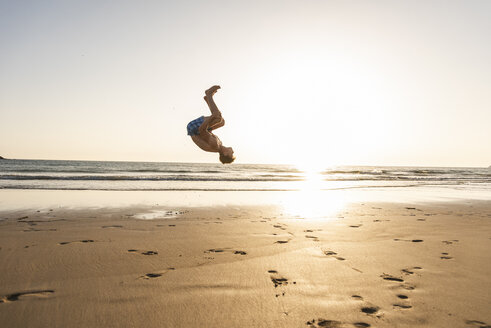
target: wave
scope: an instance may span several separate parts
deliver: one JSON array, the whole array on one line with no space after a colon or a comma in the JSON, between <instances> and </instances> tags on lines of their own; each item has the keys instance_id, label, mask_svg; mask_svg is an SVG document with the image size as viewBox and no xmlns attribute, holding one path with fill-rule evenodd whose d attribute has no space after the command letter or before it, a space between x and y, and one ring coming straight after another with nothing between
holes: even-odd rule
<instances>
[{"instance_id":1,"label":"wave","mask_svg":"<svg viewBox=\"0 0 491 328\"><path fill-rule=\"evenodd\" d=\"M4 187L0 186L0 189L12 189L19 190L23 189L30 190L78 190L82 191L86 190L109 191L268 191L272 192L281 191L301 191L301 188L188 188L184 187L180 188L97 188L75 187L71 187L67 186L63 187L34 186L12 185L14 186ZM376 185L348 186L344 187L322 188L318 191L340 190L359 189L376 189L393 188L420 187L423 185L417 184L409 184L411 185L397 186L384 185L386 186Z\"/></svg>"},{"instance_id":2,"label":"wave","mask_svg":"<svg viewBox=\"0 0 491 328\"><path fill-rule=\"evenodd\" d=\"M491 173L489 172L477 170L468 170L448 169L444 170L438 169L409 169L405 170L397 169L389 170L391 169L377 169L363 170L355 169L353 170L327 170L322 172L323 175L337 175L341 174L362 175L391 175L398 176L405 175L409 176L414 175L470 175L491 176Z\"/></svg>"},{"instance_id":3,"label":"wave","mask_svg":"<svg viewBox=\"0 0 491 328\"><path fill-rule=\"evenodd\" d=\"M271 177L270 178L252 177L224 177L202 176L183 175L175 176L119 176L115 175L103 176L98 175L76 176L64 176L42 175L1 175L0 180L49 180L72 181L234 181L238 182L245 181L303 181L304 179L300 177L294 177L290 178L280 177L276 179Z\"/></svg>"},{"instance_id":4,"label":"wave","mask_svg":"<svg viewBox=\"0 0 491 328\"><path fill-rule=\"evenodd\" d=\"M23 173L80 173L99 174L115 172L136 173L168 173L172 174L179 173L211 173L215 174L220 173L224 173L223 171L213 170L172 170L164 169L160 170L150 169L137 169L133 170L125 169L92 169L70 169L54 170L35 168L17 168L13 169L3 169L2 172L18 173L16 172Z\"/></svg>"},{"instance_id":5,"label":"wave","mask_svg":"<svg viewBox=\"0 0 491 328\"><path fill-rule=\"evenodd\" d=\"M250 182L284 182L305 181L309 180L307 177L298 175L253 175L247 176L215 175L188 175L184 174L174 175L84 175L12 175L5 174L0 176L0 180L14 180L33 181L37 180L52 181L198 181ZM491 183L491 177L487 176L407 176L382 175L351 175L347 176L325 176L319 179L322 181L437 181L444 182L448 181L461 182L474 182Z\"/></svg>"}]
</instances>

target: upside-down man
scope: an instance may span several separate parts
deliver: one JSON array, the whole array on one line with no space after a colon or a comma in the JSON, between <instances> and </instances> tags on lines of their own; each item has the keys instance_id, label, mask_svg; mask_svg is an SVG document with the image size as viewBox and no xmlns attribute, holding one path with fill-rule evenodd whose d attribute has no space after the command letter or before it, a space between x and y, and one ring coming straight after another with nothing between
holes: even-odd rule
<instances>
[{"instance_id":1,"label":"upside-down man","mask_svg":"<svg viewBox=\"0 0 491 328\"><path fill-rule=\"evenodd\" d=\"M207 152L218 152L220 161L224 164L231 163L235 160L234 152L231 147L225 147L220 140L212 131L221 127L224 126L225 122L213 99L213 96L221 86L215 85L205 91L204 99L206 101L211 112L211 116L202 116L190 122L187 126L187 132L198 147Z\"/></svg>"}]
</instances>

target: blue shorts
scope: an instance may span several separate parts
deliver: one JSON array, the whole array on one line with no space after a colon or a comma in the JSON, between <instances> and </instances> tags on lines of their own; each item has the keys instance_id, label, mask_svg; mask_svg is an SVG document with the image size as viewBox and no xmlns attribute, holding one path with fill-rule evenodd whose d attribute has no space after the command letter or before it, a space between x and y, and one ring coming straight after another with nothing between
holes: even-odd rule
<instances>
[{"instance_id":1,"label":"blue shorts","mask_svg":"<svg viewBox=\"0 0 491 328\"><path fill-rule=\"evenodd\" d=\"M204 121L204 116L202 116L188 123L187 128L187 133L190 137L191 136L199 135L199 128L202 124Z\"/></svg>"}]
</instances>

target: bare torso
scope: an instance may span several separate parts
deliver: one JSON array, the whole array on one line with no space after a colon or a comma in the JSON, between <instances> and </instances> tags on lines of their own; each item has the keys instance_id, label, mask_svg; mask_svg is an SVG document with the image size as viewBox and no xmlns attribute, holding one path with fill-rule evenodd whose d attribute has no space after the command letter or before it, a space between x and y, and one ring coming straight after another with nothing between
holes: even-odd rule
<instances>
[{"instance_id":1,"label":"bare torso","mask_svg":"<svg viewBox=\"0 0 491 328\"><path fill-rule=\"evenodd\" d=\"M200 148L205 151L210 152L219 152L220 148L222 144L220 140L217 136L210 132L205 132L207 133L201 133L198 135L191 136L192 139L195 144Z\"/></svg>"}]
</instances>

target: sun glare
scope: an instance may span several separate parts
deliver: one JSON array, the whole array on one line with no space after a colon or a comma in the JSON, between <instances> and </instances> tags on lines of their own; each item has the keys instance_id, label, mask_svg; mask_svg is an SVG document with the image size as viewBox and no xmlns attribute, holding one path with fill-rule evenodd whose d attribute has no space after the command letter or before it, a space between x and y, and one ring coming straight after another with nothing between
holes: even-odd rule
<instances>
[{"instance_id":1,"label":"sun glare","mask_svg":"<svg viewBox=\"0 0 491 328\"><path fill-rule=\"evenodd\" d=\"M311 192L318 191L322 189L323 182L322 169L320 166L310 166L306 165L299 169L304 173L304 180L301 182L300 187L301 191L307 191Z\"/></svg>"},{"instance_id":2,"label":"sun glare","mask_svg":"<svg viewBox=\"0 0 491 328\"><path fill-rule=\"evenodd\" d=\"M299 190L292 193L286 200L283 205L285 211L291 215L301 218L308 219L326 219L333 216L345 206L347 201L342 194L325 190L326 184L322 171L327 168L318 165L297 165L297 167L304 175L304 180L299 183Z\"/></svg>"}]
</instances>

